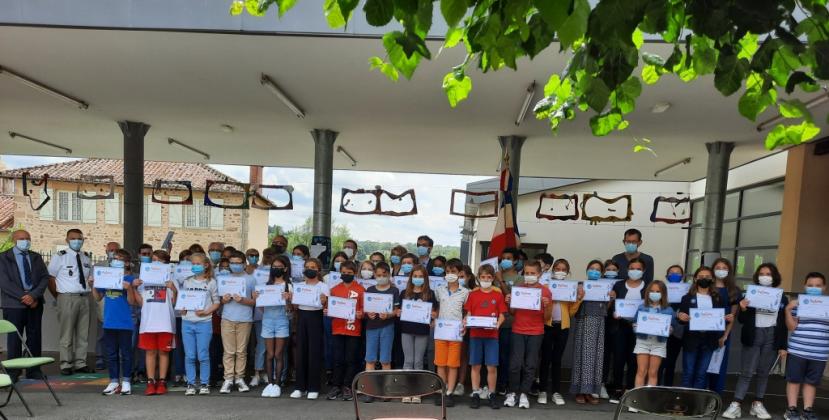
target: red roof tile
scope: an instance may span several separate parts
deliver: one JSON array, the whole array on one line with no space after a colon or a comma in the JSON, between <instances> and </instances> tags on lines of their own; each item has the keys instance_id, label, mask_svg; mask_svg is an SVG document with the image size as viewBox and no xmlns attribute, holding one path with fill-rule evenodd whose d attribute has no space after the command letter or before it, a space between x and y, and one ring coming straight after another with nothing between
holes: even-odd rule
<instances>
[{"instance_id":1,"label":"red roof tile","mask_svg":"<svg viewBox=\"0 0 829 420\"><path fill-rule=\"evenodd\" d=\"M15 208L14 199L12 195L0 194L0 230L5 230L9 229L13 226L14 222L14 212Z\"/></svg>"}]
</instances>

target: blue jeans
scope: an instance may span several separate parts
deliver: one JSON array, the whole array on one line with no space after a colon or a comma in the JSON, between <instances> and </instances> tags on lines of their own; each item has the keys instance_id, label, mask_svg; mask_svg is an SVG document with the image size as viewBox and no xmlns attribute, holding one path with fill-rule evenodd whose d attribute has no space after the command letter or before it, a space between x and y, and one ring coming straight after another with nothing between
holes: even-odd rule
<instances>
[{"instance_id":1,"label":"blue jeans","mask_svg":"<svg viewBox=\"0 0 829 420\"><path fill-rule=\"evenodd\" d=\"M183 344L182 333L182 318L177 316L176 321L176 346L173 351L174 371L175 375L185 375L185 353Z\"/></svg>"},{"instance_id":2,"label":"blue jeans","mask_svg":"<svg viewBox=\"0 0 829 420\"><path fill-rule=\"evenodd\" d=\"M122 378L127 381L131 381L132 365L132 330L110 329L103 329L103 339L106 350L108 365L109 377L112 382L117 382Z\"/></svg>"},{"instance_id":3,"label":"blue jeans","mask_svg":"<svg viewBox=\"0 0 829 420\"><path fill-rule=\"evenodd\" d=\"M188 384L195 385L196 381L196 363L199 362L199 368L200 384L205 387L209 382L211 368L210 361L209 349L212 336L212 325L210 321L204 322L193 322L184 320L182 323L182 336L184 344L185 354L185 366L187 381Z\"/></svg>"},{"instance_id":4,"label":"blue jeans","mask_svg":"<svg viewBox=\"0 0 829 420\"><path fill-rule=\"evenodd\" d=\"M710 348L703 347L691 351L685 350L683 354L682 386L688 388L707 389L707 371L713 352Z\"/></svg>"}]
</instances>

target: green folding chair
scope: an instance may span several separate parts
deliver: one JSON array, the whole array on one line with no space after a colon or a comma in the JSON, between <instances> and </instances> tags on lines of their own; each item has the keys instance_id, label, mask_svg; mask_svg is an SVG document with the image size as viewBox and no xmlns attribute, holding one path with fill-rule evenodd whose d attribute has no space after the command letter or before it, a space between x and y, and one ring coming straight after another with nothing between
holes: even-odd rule
<instances>
[{"instance_id":1,"label":"green folding chair","mask_svg":"<svg viewBox=\"0 0 829 420\"><path fill-rule=\"evenodd\" d=\"M2 374L8 375L8 370L13 369L17 370L24 369L28 370L41 367L55 362L54 358L50 357L34 357L29 349L26 345L21 334L13 324L7 320L0 320L0 335L11 334L16 334L20 340L23 348L23 357L4 360L0 363L0 368L2 368ZM16 384L11 383L8 395L5 402L0 404L0 408L5 407L10 401L13 393L17 394L26 409L30 418L33 416L32 412L29 407ZM49 383L46 374L41 371L42 379L46 385L56 402L58 406L63 405ZM1 384L0 388L4 388Z\"/></svg>"},{"instance_id":2,"label":"green folding chair","mask_svg":"<svg viewBox=\"0 0 829 420\"><path fill-rule=\"evenodd\" d=\"M11 387L13 384L10 376L6 374L0 374L0 389L8 387ZM8 420L6 416L0 410L0 419L4 420Z\"/></svg>"}]
</instances>

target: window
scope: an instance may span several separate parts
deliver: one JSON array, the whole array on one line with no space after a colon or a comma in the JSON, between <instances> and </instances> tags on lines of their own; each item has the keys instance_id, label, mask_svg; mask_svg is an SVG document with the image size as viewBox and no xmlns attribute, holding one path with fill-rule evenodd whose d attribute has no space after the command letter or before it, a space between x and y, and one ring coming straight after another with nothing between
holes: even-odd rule
<instances>
[{"instance_id":1,"label":"window","mask_svg":"<svg viewBox=\"0 0 829 420\"><path fill-rule=\"evenodd\" d=\"M202 200L194 199L193 205L169 205L169 225L171 228L204 229L209 229L220 230L224 228L223 220L224 216L224 209L205 205ZM212 199L216 204L222 204L224 200L218 199Z\"/></svg>"},{"instance_id":2,"label":"window","mask_svg":"<svg viewBox=\"0 0 829 420\"><path fill-rule=\"evenodd\" d=\"M50 195L53 199L40 210L40 220L51 220L52 216L52 208L48 208L52 205L52 200L56 201L55 206L57 210L57 220L62 221L77 222L93 224L96 223L97 215L97 200L83 200L78 196L76 192L64 191L58 191L56 197L50 190Z\"/></svg>"}]
</instances>

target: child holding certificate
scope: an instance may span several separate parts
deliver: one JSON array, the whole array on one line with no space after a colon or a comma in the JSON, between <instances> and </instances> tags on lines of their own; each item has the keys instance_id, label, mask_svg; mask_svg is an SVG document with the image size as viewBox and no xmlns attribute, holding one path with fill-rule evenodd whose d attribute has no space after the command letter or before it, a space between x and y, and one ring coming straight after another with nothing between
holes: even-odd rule
<instances>
[{"instance_id":1,"label":"child holding certificate","mask_svg":"<svg viewBox=\"0 0 829 420\"><path fill-rule=\"evenodd\" d=\"M727 258L717 258L711 267L714 271L715 283L714 287L723 302L728 302L727 311L735 317L737 316L739 302L742 298L742 292L736 285L734 277L734 269L732 263ZM728 369L728 362L731 343L730 336L734 326L735 322L727 322L725 330L718 344L723 353L722 361L719 372L715 374L709 373L709 389L722 395L724 390Z\"/></svg>"},{"instance_id":2,"label":"child holding certificate","mask_svg":"<svg viewBox=\"0 0 829 420\"><path fill-rule=\"evenodd\" d=\"M212 314L221 307L217 289L217 284L213 276L213 268L208 256L203 253L195 253L190 256L192 276L185 279L182 285L182 291L202 295L204 300L203 309L182 311L182 335L185 353L185 366L187 385L185 396L191 396L196 394L196 380L197 362L199 365L200 386L198 390L199 395L206 395L210 394L209 381L211 370L209 351L212 334Z\"/></svg>"},{"instance_id":3,"label":"child holding certificate","mask_svg":"<svg viewBox=\"0 0 829 420\"><path fill-rule=\"evenodd\" d=\"M481 388L481 365L485 365L487 370L487 383L491 386L497 382L497 367L499 363L499 343L498 338L500 325L504 322L504 315L508 310L503 295L492 287L496 276L493 268L488 265L483 265L478 269L477 282L477 288L470 292L465 305L467 316L466 324L468 324L468 317L495 318L497 320L494 328L474 328L470 327L469 358L472 392L470 407L476 410L480 405L480 400L484 392ZM489 401L491 409L498 409L497 394L494 390L489 395Z\"/></svg>"},{"instance_id":4,"label":"child holding certificate","mask_svg":"<svg viewBox=\"0 0 829 420\"><path fill-rule=\"evenodd\" d=\"M362 319L363 315L363 299L365 291L363 287L355 281L355 274L357 268L354 262L349 259L340 263L340 274L342 282L331 289L329 294L333 298L347 299L355 303L354 319L332 318L333 345L335 349L334 358L334 367L332 383L327 396L327 400L335 400L341 397L344 402L353 400L351 385L354 377L359 370L360 360ZM332 300L328 299L328 304L332 305Z\"/></svg>"},{"instance_id":5,"label":"child holding certificate","mask_svg":"<svg viewBox=\"0 0 829 420\"><path fill-rule=\"evenodd\" d=\"M263 307L262 328L261 335L257 339L264 340L266 355L264 365L268 380L268 384L260 396L274 398L281 396L281 389L279 385L279 377L283 367L283 354L290 332L289 314L287 310L293 288L291 281L290 262L285 255L276 255L271 263L269 278L267 285L284 285L283 299L286 301L286 305ZM254 300L258 297L254 291Z\"/></svg>"},{"instance_id":6,"label":"child holding certificate","mask_svg":"<svg viewBox=\"0 0 829 420\"><path fill-rule=\"evenodd\" d=\"M132 343L133 328L130 304L128 300L128 295L134 278L131 273L131 257L128 251L119 248L114 253L110 262L110 267L124 269L123 290L94 288L94 278L89 279L90 287L94 298L98 301L105 300L102 326L104 339L107 355L110 384L101 392L105 395L131 395L132 356L133 352Z\"/></svg>"},{"instance_id":7,"label":"child holding certificate","mask_svg":"<svg viewBox=\"0 0 829 420\"><path fill-rule=\"evenodd\" d=\"M611 396L611 400L618 400L626 390L634 387L636 370L636 357L633 352L636 342L636 336L633 329L632 320L624 318L614 311L613 322L616 326L613 360L613 383L615 390ZM644 300L645 296L646 285L643 279L644 274L647 269L645 262L641 259L635 257L628 261L627 280L616 282L610 295L615 299L635 300L639 299Z\"/></svg>"},{"instance_id":8,"label":"child holding certificate","mask_svg":"<svg viewBox=\"0 0 829 420\"><path fill-rule=\"evenodd\" d=\"M659 385L670 386L674 386L675 367L682 349L682 339L685 328L680 326L678 319L674 317L671 333L667 340L666 347L666 355L660 366L659 375ZM667 282L666 286L671 285L684 284L685 278L684 268L680 265L671 265L666 272L666 278ZM678 301L672 304L670 299L671 293L669 289L669 304L676 314L680 305Z\"/></svg>"},{"instance_id":9,"label":"child holding certificate","mask_svg":"<svg viewBox=\"0 0 829 420\"><path fill-rule=\"evenodd\" d=\"M221 297L223 306L220 328L223 347L223 360L224 380L219 393L226 394L231 392L231 388L235 385L239 392L248 392L249 388L244 380L247 361L247 349L253 324L253 309L256 301L251 297L255 287L255 279L245 272L246 260L244 253L237 251L232 251L229 259L230 280L240 281L243 286L242 290L233 293L227 292ZM220 282L227 281L220 278Z\"/></svg>"},{"instance_id":10,"label":"child holding certificate","mask_svg":"<svg viewBox=\"0 0 829 420\"><path fill-rule=\"evenodd\" d=\"M760 309L749 306L751 298L748 294L739 304L740 310L738 319L742 325L741 336L742 349L741 356L741 374L735 387L734 400L724 412L723 417L733 419L740 418L742 414L741 404L747 393L752 379L756 376L755 398L750 409L750 414L760 419L772 419L764 405L763 400L767 386L769 374L778 356L785 357L787 347L788 331L786 327L785 308L788 304L788 300L784 294L777 309ZM777 267L771 263L764 263L757 267L753 277L754 284L765 287L778 288L782 280Z\"/></svg>"},{"instance_id":11,"label":"child holding certificate","mask_svg":"<svg viewBox=\"0 0 829 420\"><path fill-rule=\"evenodd\" d=\"M317 399L320 393L322 358L317 354L323 346L323 309L330 291L326 284L322 280L321 274L322 264L320 260L315 258L308 258L304 264L304 269L302 273L303 283L295 285L293 299L297 314L295 371L296 379L296 389L290 394L291 398L297 399L305 396L311 400ZM297 304L299 285L305 290L309 289L314 298L303 304Z\"/></svg>"},{"instance_id":12,"label":"child holding certificate","mask_svg":"<svg viewBox=\"0 0 829 420\"><path fill-rule=\"evenodd\" d=\"M375 369L375 365L379 360L383 370L391 370L392 348L394 339L395 323L394 317L399 313L400 301L399 291L391 283L391 269L387 263L379 261L374 269L374 277L377 284L368 288L366 294L381 294L391 296L392 306L389 312L367 312L365 321L366 337L365 370L369 371ZM369 395L363 395L362 402L370 402L374 401Z\"/></svg>"},{"instance_id":13,"label":"child holding certificate","mask_svg":"<svg viewBox=\"0 0 829 420\"><path fill-rule=\"evenodd\" d=\"M404 353L404 362L403 369L410 369L423 370L424 358L430 334L430 324L401 320L400 324L402 348ZM435 317L438 305L434 295L429 286L429 272L425 266L418 264L412 267L407 287L401 295L401 300L412 300L432 303L431 319ZM403 403L413 403L417 404L421 402L420 396L410 398L403 398ZM407 258L404 258L404 271Z\"/></svg>"},{"instance_id":14,"label":"child holding certificate","mask_svg":"<svg viewBox=\"0 0 829 420\"><path fill-rule=\"evenodd\" d=\"M439 307L438 320L449 320L462 321L464 305L469 295L469 290L460 286L458 274L464 265L457 259L452 259L446 266L445 278L448 285L436 289L435 294ZM452 395L457 383L461 356L462 341L449 341L436 339L434 344L435 350L434 362L437 367L437 372L447 385L447 395L444 402L448 408L454 406ZM441 399L436 399L437 403Z\"/></svg>"},{"instance_id":15,"label":"child holding certificate","mask_svg":"<svg viewBox=\"0 0 829 420\"><path fill-rule=\"evenodd\" d=\"M653 335L638 333L634 350L637 360L637 369L635 381L635 387L645 386L647 378L647 385L652 386L657 385L659 368L667 352L667 337L659 335ZM667 315L673 319L674 311L668 303L666 284L659 280L655 280L648 285L645 303L637 309L637 320L641 313L653 313Z\"/></svg>"},{"instance_id":16,"label":"child holding certificate","mask_svg":"<svg viewBox=\"0 0 829 420\"><path fill-rule=\"evenodd\" d=\"M605 363L605 320L608 310L608 303L600 301L586 301L581 303L575 317L575 332L573 348L582 350L573 352L573 365L570 392L575 395L575 399L578 404L598 404L599 400L593 397L593 394L599 395L603 387L602 382ZM602 278L603 264L598 260L591 260L586 267L587 281L596 281Z\"/></svg>"}]
</instances>

